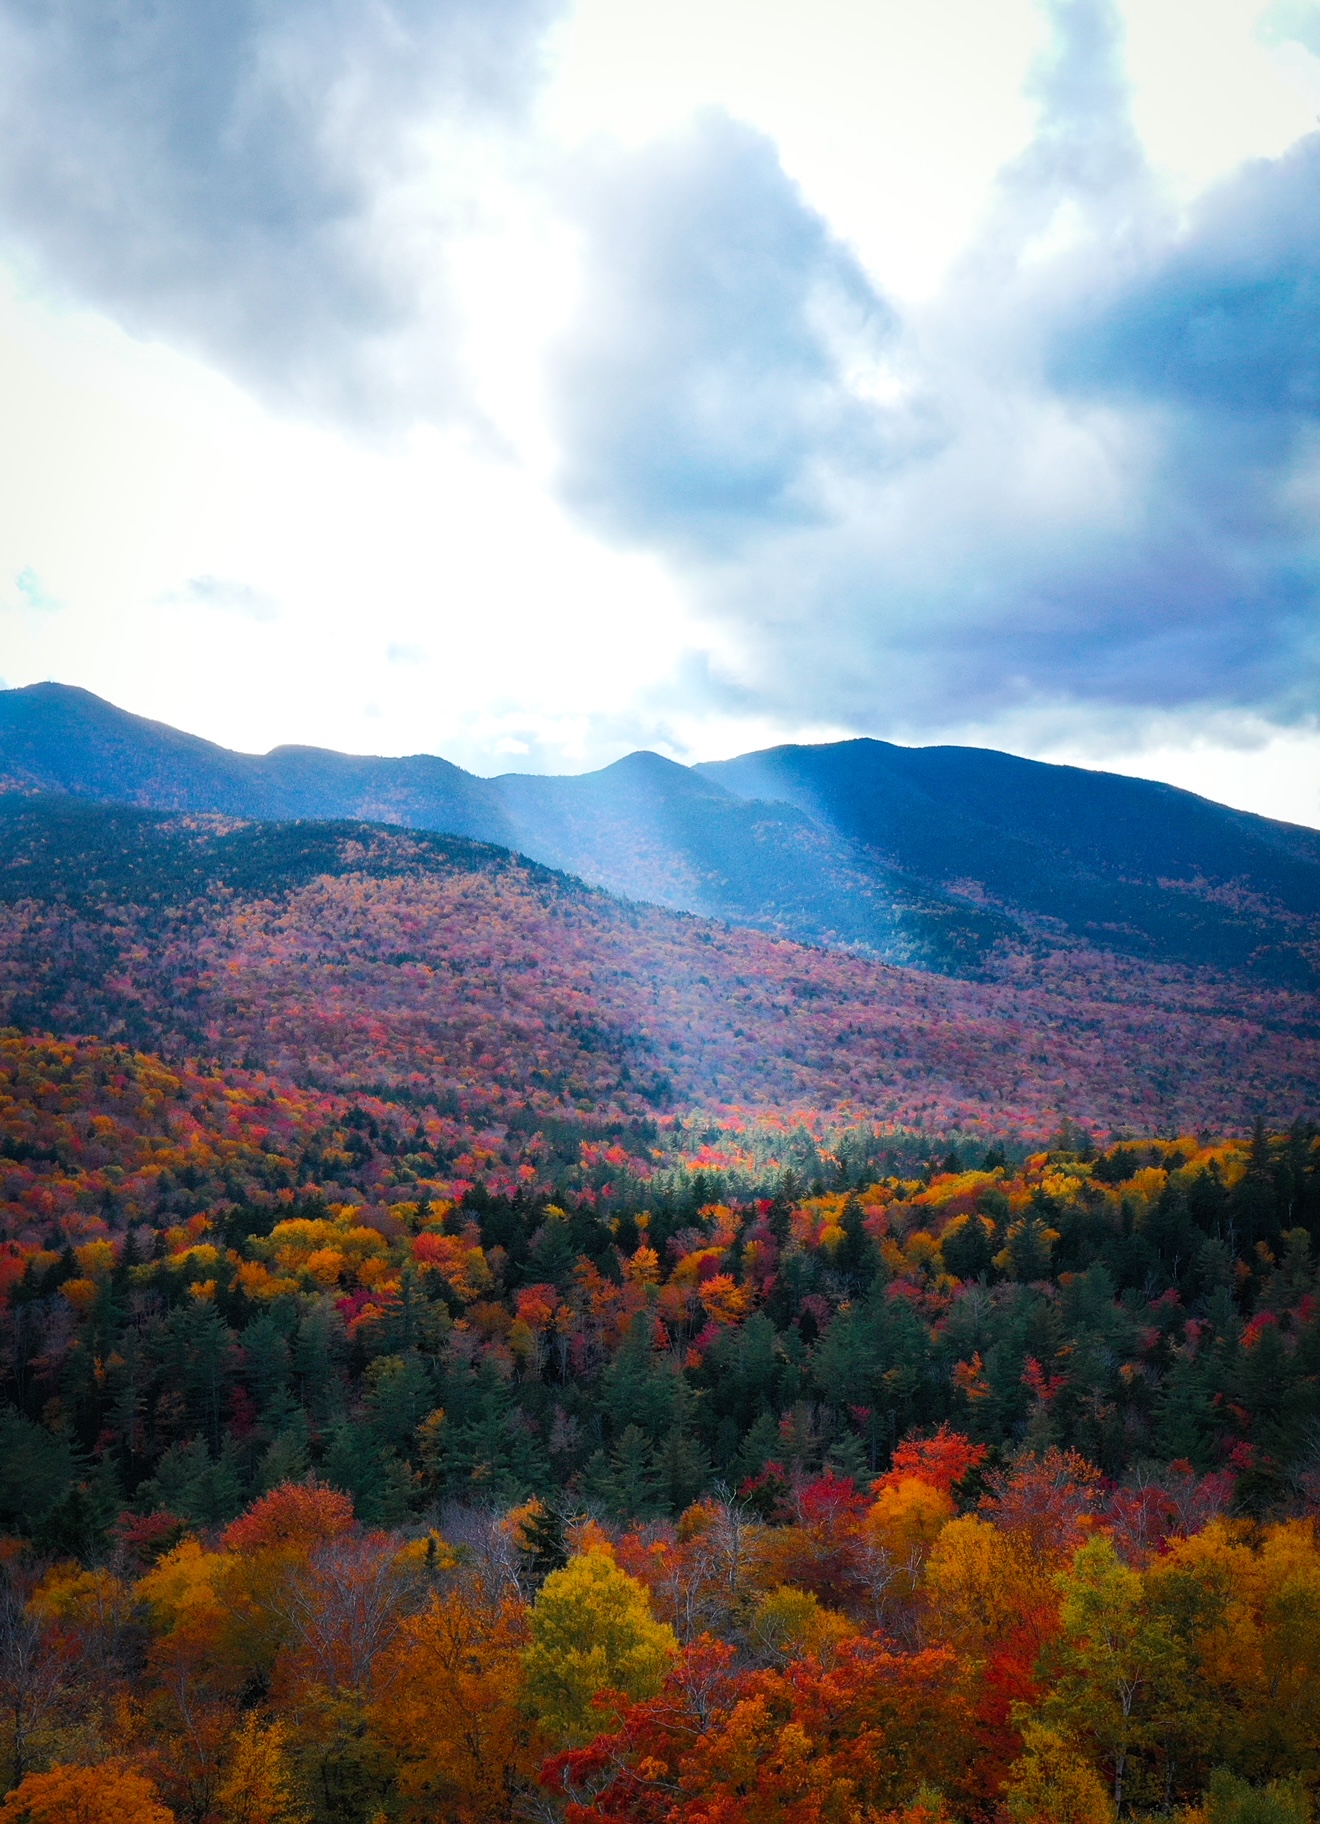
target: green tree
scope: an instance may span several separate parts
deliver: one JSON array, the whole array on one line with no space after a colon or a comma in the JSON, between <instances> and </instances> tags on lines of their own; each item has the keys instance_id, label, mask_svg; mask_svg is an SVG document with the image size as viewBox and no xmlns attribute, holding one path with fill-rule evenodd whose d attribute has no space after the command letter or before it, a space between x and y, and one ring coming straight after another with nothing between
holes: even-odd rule
<instances>
[{"instance_id":1,"label":"green tree","mask_svg":"<svg viewBox=\"0 0 1320 1824\"><path fill-rule=\"evenodd\" d=\"M611 1453L597 1452L588 1466L586 1479L589 1494L604 1506L613 1517L623 1521L653 1518L660 1512L663 1502L653 1447L639 1427L631 1424L624 1429Z\"/></svg>"},{"instance_id":2,"label":"green tree","mask_svg":"<svg viewBox=\"0 0 1320 1824\"><path fill-rule=\"evenodd\" d=\"M629 1427L637 1426L652 1443L658 1440L673 1423L677 1393L675 1372L654 1345L655 1319L649 1311L642 1311L634 1318L619 1353L602 1377L602 1400L616 1437Z\"/></svg>"},{"instance_id":3,"label":"green tree","mask_svg":"<svg viewBox=\"0 0 1320 1824\"><path fill-rule=\"evenodd\" d=\"M11 1407L0 1409L0 1524L29 1528L64 1497L74 1478L75 1464L67 1443Z\"/></svg>"},{"instance_id":4,"label":"green tree","mask_svg":"<svg viewBox=\"0 0 1320 1824\"><path fill-rule=\"evenodd\" d=\"M1313 1814L1310 1800L1300 1780L1296 1778L1271 1783L1264 1787L1254 1787L1235 1777L1225 1769L1215 1771L1206 1799L1205 1814L1207 1824L1308 1824Z\"/></svg>"},{"instance_id":5,"label":"green tree","mask_svg":"<svg viewBox=\"0 0 1320 1824\"><path fill-rule=\"evenodd\" d=\"M1168 1613L1148 1603L1141 1575L1121 1563L1109 1538L1098 1535L1079 1548L1070 1570L1060 1578L1060 1634L1048 1666L1048 1694L1040 1708L1039 1720L1068 1740L1091 1747L1093 1757L1108 1771L1115 1807L1122 1809L1140 1751L1164 1746L1187 1703L1189 1654Z\"/></svg>"}]
</instances>

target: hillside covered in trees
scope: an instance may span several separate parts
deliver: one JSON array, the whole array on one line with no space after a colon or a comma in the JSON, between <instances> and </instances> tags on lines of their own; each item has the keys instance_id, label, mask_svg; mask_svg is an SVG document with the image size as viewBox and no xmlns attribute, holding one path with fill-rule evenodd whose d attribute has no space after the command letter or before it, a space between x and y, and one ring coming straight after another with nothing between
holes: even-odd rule
<instances>
[{"instance_id":1,"label":"hillside covered in trees","mask_svg":"<svg viewBox=\"0 0 1320 1824\"><path fill-rule=\"evenodd\" d=\"M242 754L124 711L86 691L45 682L0 693L0 791L63 793L76 800L227 818L367 820L497 844L628 897L941 974L982 977L1002 946L1056 940L1155 965L1214 968L1253 984L1320 988L1320 833L1247 813L1163 784L964 747L906 748L868 739L785 747L691 767L642 751L586 775L478 777L432 754L393 758L284 746L263 755Z\"/></svg>"},{"instance_id":2,"label":"hillside covered in trees","mask_svg":"<svg viewBox=\"0 0 1320 1824\"><path fill-rule=\"evenodd\" d=\"M368 824L267 824L89 806L67 797L0 796L0 1016L26 1028L120 1039L169 1056L255 1065L320 1088L380 1090L525 1135L544 1115L632 1117L698 1108L828 1112L832 1117L1046 1139L1065 1116L1107 1131L1248 1130L1258 1113L1277 1128L1320 1109L1320 1025L1310 991L1155 963L1053 939L1000 947L984 980L938 976L617 899L495 847Z\"/></svg>"},{"instance_id":3,"label":"hillside covered in trees","mask_svg":"<svg viewBox=\"0 0 1320 1824\"><path fill-rule=\"evenodd\" d=\"M513 1824L1040 1824L1178 1815L1188 1824L1304 1820L1320 1770L1320 1153L1314 1001L1304 993L1052 941L1004 948L986 980L952 980L617 900L493 846L361 824L265 824L9 796L0 814L0 1770L3 1824Z\"/></svg>"},{"instance_id":4,"label":"hillside covered in trees","mask_svg":"<svg viewBox=\"0 0 1320 1824\"><path fill-rule=\"evenodd\" d=\"M149 1053L12 1034L0 1043L5 1370L0 1523L7 1531L3 1665L9 1818L77 1817L78 1779L122 1786L125 1818L252 1819L829 1819L1103 1818L1210 1798L1212 1818L1300 1818L1319 1761L1316 1503L1320 1500L1320 1149L1310 1128L1240 1141L1137 1139L1102 1148L1073 1126L1036 1151L935 1156L914 1132L640 1118L607 1143L550 1123L514 1164L450 1117L376 1097L299 1088L258 1071L170 1068Z\"/></svg>"}]
</instances>

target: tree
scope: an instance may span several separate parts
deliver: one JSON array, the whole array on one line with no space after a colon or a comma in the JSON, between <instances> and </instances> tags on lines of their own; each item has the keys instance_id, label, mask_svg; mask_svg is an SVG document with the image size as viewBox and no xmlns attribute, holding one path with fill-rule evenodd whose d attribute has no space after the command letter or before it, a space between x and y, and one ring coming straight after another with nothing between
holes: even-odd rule
<instances>
[{"instance_id":1,"label":"tree","mask_svg":"<svg viewBox=\"0 0 1320 1824\"><path fill-rule=\"evenodd\" d=\"M73 1481L75 1465L67 1443L7 1405L0 1409L0 1524L31 1530L63 1497Z\"/></svg>"},{"instance_id":2,"label":"tree","mask_svg":"<svg viewBox=\"0 0 1320 1824\"><path fill-rule=\"evenodd\" d=\"M1152 1609L1145 1599L1142 1576L1120 1563L1111 1540L1099 1535L1080 1547L1071 1570L1060 1578L1060 1637L1047 1658L1049 1692L1040 1708L1040 1719L1072 1742L1090 1744L1109 1774L1116 1808L1123 1808L1131 1763L1139 1750L1158 1747L1170 1735L1168 1709L1176 1708L1186 1686L1187 1665L1184 1643L1177 1638L1167 1614Z\"/></svg>"},{"instance_id":3,"label":"tree","mask_svg":"<svg viewBox=\"0 0 1320 1824\"><path fill-rule=\"evenodd\" d=\"M372 1728L393 1756L408 1818L420 1821L443 1817L455 1824L492 1824L514 1817L520 1798L532 1790L548 1745L523 1703L523 1658L529 1639L526 1607L514 1599L491 1601L482 1583L476 1581L437 1598L425 1612L409 1620L397 1642L376 1661L375 1685L380 1694L371 1711Z\"/></svg>"},{"instance_id":4,"label":"tree","mask_svg":"<svg viewBox=\"0 0 1320 1824\"><path fill-rule=\"evenodd\" d=\"M1050 1447L1040 1456L1026 1454L1018 1458L1009 1470L992 1475L978 1507L997 1527L1022 1536L1036 1556L1061 1568L1091 1532L1102 1495L1102 1476L1095 1466L1075 1451Z\"/></svg>"},{"instance_id":5,"label":"tree","mask_svg":"<svg viewBox=\"0 0 1320 1824\"><path fill-rule=\"evenodd\" d=\"M954 1655L941 1649L897 1654L873 1638L843 1641L829 1666L814 1658L740 1675L731 1671L732 1650L707 1639L687 1650L656 1697L624 1709L620 1731L549 1764L546 1783L571 1798L594 1794L594 1803L569 1812L579 1824L594 1816L619 1824L687 1824L694 1818L722 1824L822 1824L882 1817L911 1801L914 1789L924 1786L948 1792L955 1802L979 1804L984 1794L970 1794L965 1709Z\"/></svg>"},{"instance_id":6,"label":"tree","mask_svg":"<svg viewBox=\"0 0 1320 1824\"><path fill-rule=\"evenodd\" d=\"M569 1559L564 1512L558 1507L535 1499L510 1512L507 1522L511 1523L518 1557L520 1586L535 1591L552 1572L564 1568Z\"/></svg>"},{"instance_id":7,"label":"tree","mask_svg":"<svg viewBox=\"0 0 1320 1824\"><path fill-rule=\"evenodd\" d=\"M58 1766L46 1773L29 1773L0 1806L0 1824L175 1824L175 1814L160 1802L151 1781L126 1768L109 1764L92 1767Z\"/></svg>"},{"instance_id":8,"label":"tree","mask_svg":"<svg viewBox=\"0 0 1320 1824\"><path fill-rule=\"evenodd\" d=\"M1255 1535L1244 1525L1216 1518L1195 1535L1176 1541L1150 1573L1153 1580L1179 1575L1200 1588L1210 1624L1202 1628L1197 1648L1206 1684L1204 1702L1214 1725L1216 1753L1237 1775L1261 1781L1291 1770L1309 1775L1320 1763L1320 1555L1311 1521L1282 1521Z\"/></svg>"},{"instance_id":9,"label":"tree","mask_svg":"<svg viewBox=\"0 0 1320 1824\"><path fill-rule=\"evenodd\" d=\"M962 1656L991 1668L1017 1667L1021 1682L1013 1684L1015 1696L1027 1695L1034 1666L1043 1645L1056 1632L1058 1600L1050 1566L1036 1555L1026 1534L1000 1530L975 1514L952 1519L934 1543L924 1571L923 1588L928 1603L927 1630L933 1637L953 1645Z\"/></svg>"},{"instance_id":10,"label":"tree","mask_svg":"<svg viewBox=\"0 0 1320 1824\"><path fill-rule=\"evenodd\" d=\"M1311 1802L1302 1782L1297 1778L1269 1783L1266 1787L1254 1787L1236 1778L1225 1769L1218 1769L1212 1778L1204 1811L1205 1824L1309 1824L1312 1814Z\"/></svg>"},{"instance_id":11,"label":"tree","mask_svg":"<svg viewBox=\"0 0 1320 1824\"><path fill-rule=\"evenodd\" d=\"M277 1550L305 1557L317 1546L342 1537L356 1530L351 1499L340 1491L312 1483L284 1483L264 1495L226 1529L220 1542L226 1550L245 1554Z\"/></svg>"},{"instance_id":12,"label":"tree","mask_svg":"<svg viewBox=\"0 0 1320 1824\"><path fill-rule=\"evenodd\" d=\"M0 1587L0 1713L4 1714L3 1775L6 1785L20 1782L38 1756L34 1748L58 1701L65 1671L50 1630L7 1579Z\"/></svg>"},{"instance_id":13,"label":"tree","mask_svg":"<svg viewBox=\"0 0 1320 1824\"><path fill-rule=\"evenodd\" d=\"M287 1729L279 1720L263 1727L256 1715L250 1713L236 1736L227 1774L220 1788L217 1801L226 1824L301 1824L301 1815L294 1804L286 1756Z\"/></svg>"},{"instance_id":14,"label":"tree","mask_svg":"<svg viewBox=\"0 0 1320 1824\"><path fill-rule=\"evenodd\" d=\"M889 1471L872 1485L872 1492L879 1496L887 1487L913 1477L947 1494L983 1463L988 1453L986 1446L972 1443L966 1435L942 1425L930 1437L906 1439L895 1448Z\"/></svg>"},{"instance_id":15,"label":"tree","mask_svg":"<svg viewBox=\"0 0 1320 1824\"><path fill-rule=\"evenodd\" d=\"M1009 1772L1004 1803L1011 1824L1114 1824L1117 1812L1102 1779L1074 1745L1057 1732L1034 1724L1025 1733L1026 1752Z\"/></svg>"},{"instance_id":16,"label":"tree","mask_svg":"<svg viewBox=\"0 0 1320 1824\"><path fill-rule=\"evenodd\" d=\"M838 1644L855 1636L857 1629L843 1615L822 1606L813 1594L786 1585L765 1594L756 1605L748 1624L748 1637L759 1655L772 1664L782 1664L808 1653L827 1658Z\"/></svg>"},{"instance_id":17,"label":"tree","mask_svg":"<svg viewBox=\"0 0 1320 1824\"><path fill-rule=\"evenodd\" d=\"M652 1518L657 1514L662 1503L653 1447L638 1425L629 1424L621 1433L608 1458L599 1451L588 1466L587 1481L591 1494L602 1502L614 1517L624 1520Z\"/></svg>"},{"instance_id":18,"label":"tree","mask_svg":"<svg viewBox=\"0 0 1320 1824\"><path fill-rule=\"evenodd\" d=\"M587 1551L547 1577L530 1612L531 1641L524 1658L528 1699L550 1734L564 1742L583 1742L611 1727L615 1713L592 1705L598 1692L617 1692L635 1701L655 1695L678 1648L673 1629L653 1618L647 1591L602 1551Z\"/></svg>"},{"instance_id":19,"label":"tree","mask_svg":"<svg viewBox=\"0 0 1320 1824\"><path fill-rule=\"evenodd\" d=\"M407 1614L417 1606L420 1579L416 1554L402 1548L397 1537L381 1533L333 1539L312 1552L305 1571L284 1585L289 1640L280 1659L280 1685L292 1693L312 1686L330 1692L365 1692L370 1683L374 1658L396 1638Z\"/></svg>"},{"instance_id":20,"label":"tree","mask_svg":"<svg viewBox=\"0 0 1320 1824\"><path fill-rule=\"evenodd\" d=\"M895 1480L886 1479L865 1520L868 1531L893 1564L905 1593L913 1589L921 1566L943 1527L954 1517L954 1503L946 1492L915 1475Z\"/></svg>"}]
</instances>

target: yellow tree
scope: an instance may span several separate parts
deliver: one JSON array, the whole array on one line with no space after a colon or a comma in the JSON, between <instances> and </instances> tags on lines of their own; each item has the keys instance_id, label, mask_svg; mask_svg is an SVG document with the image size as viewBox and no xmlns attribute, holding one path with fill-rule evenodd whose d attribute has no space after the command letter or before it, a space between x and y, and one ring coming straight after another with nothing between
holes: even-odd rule
<instances>
[{"instance_id":1,"label":"yellow tree","mask_svg":"<svg viewBox=\"0 0 1320 1824\"><path fill-rule=\"evenodd\" d=\"M232 1553L208 1551L191 1536L168 1553L135 1586L137 1597L145 1604L154 1637L148 1650L144 1718L158 1754L155 1764L160 1782L172 1804L191 1815L204 1816L214 1807L224 1755L235 1728L244 1673L241 1655L235 1653L236 1606L231 1599Z\"/></svg>"},{"instance_id":2,"label":"yellow tree","mask_svg":"<svg viewBox=\"0 0 1320 1824\"><path fill-rule=\"evenodd\" d=\"M656 1695L679 1646L671 1627L654 1619L646 1589L603 1552L585 1551L546 1579L529 1614L531 1642L524 1656L527 1698L549 1733L563 1744L582 1743L615 1725L617 1713L592 1703L599 1692L616 1692L635 1702Z\"/></svg>"},{"instance_id":3,"label":"yellow tree","mask_svg":"<svg viewBox=\"0 0 1320 1824\"><path fill-rule=\"evenodd\" d=\"M227 1773L218 1793L219 1808L226 1824L301 1824L302 1814L294 1802L286 1756L287 1729L279 1720L264 1727L255 1714L249 1714L235 1738Z\"/></svg>"},{"instance_id":4,"label":"yellow tree","mask_svg":"<svg viewBox=\"0 0 1320 1824\"><path fill-rule=\"evenodd\" d=\"M1025 1752L1009 1771L1004 1805L1012 1824L1113 1824L1118 1813L1102 1779L1075 1746L1056 1731L1032 1724L1025 1733Z\"/></svg>"},{"instance_id":5,"label":"yellow tree","mask_svg":"<svg viewBox=\"0 0 1320 1824\"><path fill-rule=\"evenodd\" d=\"M1257 1531L1243 1523L1215 1520L1196 1535L1176 1542L1148 1573L1152 1582L1177 1576L1201 1586L1205 1607L1215 1615L1214 1625L1203 1627L1197 1642L1201 1674L1216 1725L1213 1751L1239 1774L1257 1780L1292 1771L1314 1780L1320 1773L1320 1553L1311 1521L1285 1521Z\"/></svg>"}]
</instances>

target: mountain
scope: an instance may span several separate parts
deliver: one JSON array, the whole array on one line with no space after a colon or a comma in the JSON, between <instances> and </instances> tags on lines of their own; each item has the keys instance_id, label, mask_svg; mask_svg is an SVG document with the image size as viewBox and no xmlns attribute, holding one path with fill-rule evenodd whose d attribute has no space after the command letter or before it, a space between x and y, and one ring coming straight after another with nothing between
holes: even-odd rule
<instances>
[{"instance_id":1,"label":"mountain","mask_svg":"<svg viewBox=\"0 0 1320 1824\"><path fill-rule=\"evenodd\" d=\"M348 756L328 750L281 746L263 757L241 754L118 709L90 693L54 683L0 693L0 789L53 791L138 807L280 820L361 818L450 833L506 846L620 894L829 945L852 945L896 961L966 972L1014 928L1001 915L899 875L789 804L754 801L656 754L636 753L592 774L562 778L512 774L488 781L432 756L393 758Z\"/></svg>"},{"instance_id":2,"label":"mountain","mask_svg":"<svg viewBox=\"0 0 1320 1824\"><path fill-rule=\"evenodd\" d=\"M1112 1130L1246 1129L1259 1111L1278 1126L1317 1112L1320 1036L1313 997L1292 990L1236 984L1080 948L1008 956L995 979L967 982L619 899L491 844L361 822L258 822L88 804L65 794L0 794L0 1026L126 1042L177 1060L216 1059L223 1067L257 1067L316 1090L430 1104L467 1123L472 1137L591 1117L634 1122L677 1108L804 1111L939 1130L1048 1136L1064 1115Z\"/></svg>"},{"instance_id":3,"label":"mountain","mask_svg":"<svg viewBox=\"0 0 1320 1824\"><path fill-rule=\"evenodd\" d=\"M437 757L376 758L294 746L247 756L122 711L85 691L44 683L0 693L0 786L148 808L274 820L355 818L447 833L500 845L620 894L826 946L855 947L896 963L963 975L983 974L1002 947L1082 943L1160 963L1206 966L1261 981L1320 987L1320 833L1242 813L1165 785L969 748L904 748L871 739L782 748L691 768L642 752L587 775L477 777Z\"/></svg>"},{"instance_id":4,"label":"mountain","mask_svg":"<svg viewBox=\"0 0 1320 1824\"><path fill-rule=\"evenodd\" d=\"M903 748L873 739L818 746L787 746L693 769L745 799L771 797L793 805L836 838L943 891L1048 922L1101 945L1168 961L1215 964L1303 982L1309 979L1320 922L1320 833L1235 810L1165 784L962 747Z\"/></svg>"},{"instance_id":5,"label":"mountain","mask_svg":"<svg viewBox=\"0 0 1320 1824\"><path fill-rule=\"evenodd\" d=\"M158 809L274 819L364 817L499 841L512 834L501 823L498 801L486 782L439 758L424 755L400 759L350 756L327 750L288 746L264 756L246 755L121 710L90 692L49 682L0 693L0 786L63 792L99 801Z\"/></svg>"}]
</instances>

